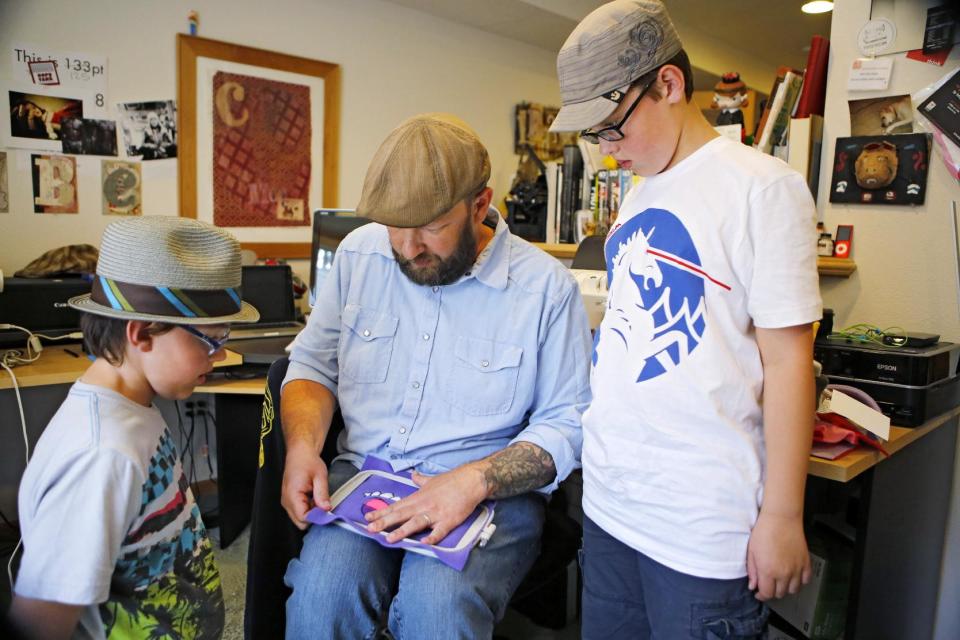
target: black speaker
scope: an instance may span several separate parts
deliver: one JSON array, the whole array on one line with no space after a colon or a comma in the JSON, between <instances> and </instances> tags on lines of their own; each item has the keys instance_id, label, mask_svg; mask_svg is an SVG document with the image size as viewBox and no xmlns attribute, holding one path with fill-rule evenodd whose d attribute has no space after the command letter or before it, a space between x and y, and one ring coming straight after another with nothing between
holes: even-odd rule
<instances>
[{"instance_id":1,"label":"black speaker","mask_svg":"<svg viewBox=\"0 0 960 640\"><path fill-rule=\"evenodd\" d=\"M4 278L3 289L0 293L0 323L7 323L21 326L33 332L53 336L79 331L79 312L66 305L69 298L91 292L91 282L78 276L73 278ZM23 346L26 342L26 335L21 330L0 330L0 347Z\"/></svg>"}]
</instances>

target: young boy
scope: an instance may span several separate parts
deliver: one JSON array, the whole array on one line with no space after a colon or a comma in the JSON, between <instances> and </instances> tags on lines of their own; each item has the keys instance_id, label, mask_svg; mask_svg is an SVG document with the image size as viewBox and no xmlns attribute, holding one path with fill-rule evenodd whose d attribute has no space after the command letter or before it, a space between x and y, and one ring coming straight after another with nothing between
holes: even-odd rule
<instances>
[{"instance_id":1,"label":"young boy","mask_svg":"<svg viewBox=\"0 0 960 640\"><path fill-rule=\"evenodd\" d=\"M717 135L692 101L691 65L664 7L659 1L617 0L594 10L571 34L557 57L563 106L550 129L577 132L645 181L630 191L605 242L609 287L608 309L595 337L592 404L584 416L583 638L759 637L767 614L762 600L795 592L809 577L809 561L802 525L804 485L812 430L814 389L810 323L821 316L815 258L813 201L803 179L780 161Z\"/></svg>"},{"instance_id":2,"label":"young boy","mask_svg":"<svg viewBox=\"0 0 960 640\"><path fill-rule=\"evenodd\" d=\"M260 314L240 298L240 247L234 237L206 223L179 217L157 216L127 219L113 223L105 229L92 293L69 300L69 305L83 312L81 323L88 349L97 358L71 390L41 437L19 487L19 511L24 550L9 618L16 630L27 638L218 638L222 632L224 612L220 580L203 522L184 474L175 444L153 398L186 399L224 355L221 349L228 336L230 322L254 322Z\"/></svg>"}]
</instances>

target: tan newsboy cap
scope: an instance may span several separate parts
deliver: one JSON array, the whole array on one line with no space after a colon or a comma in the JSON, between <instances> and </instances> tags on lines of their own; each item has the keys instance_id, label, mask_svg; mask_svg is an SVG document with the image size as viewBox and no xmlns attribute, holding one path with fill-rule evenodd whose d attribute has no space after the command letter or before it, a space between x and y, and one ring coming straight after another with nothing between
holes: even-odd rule
<instances>
[{"instance_id":1,"label":"tan newsboy cap","mask_svg":"<svg viewBox=\"0 0 960 640\"><path fill-rule=\"evenodd\" d=\"M488 152L472 129L456 116L440 113L428 113L409 118L392 131L378 149L367 171L356 214L388 226L399 227L416 227L426 225L451 209L460 201L486 186L491 172Z\"/></svg>"}]
</instances>

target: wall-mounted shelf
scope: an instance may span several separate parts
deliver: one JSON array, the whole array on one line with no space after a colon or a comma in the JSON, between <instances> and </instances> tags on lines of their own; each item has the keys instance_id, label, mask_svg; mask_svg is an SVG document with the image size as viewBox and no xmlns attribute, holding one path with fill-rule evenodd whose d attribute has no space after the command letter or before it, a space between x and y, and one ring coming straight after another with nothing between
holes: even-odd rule
<instances>
[{"instance_id":1,"label":"wall-mounted shelf","mask_svg":"<svg viewBox=\"0 0 960 640\"><path fill-rule=\"evenodd\" d=\"M856 263L852 259L829 257L817 257L818 273L823 276L848 277L857 269ZM573 244L543 243L532 243L537 247L559 259L572 259L576 253L577 245Z\"/></svg>"},{"instance_id":2,"label":"wall-mounted shelf","mask_svg":"<svg viewBox=\"0 0 960 640\"><path fill-rule=\"evenodd\" d=\"M818 273L823 276L849 277L857 268L856 264L852 259L831 257L817 257Z\"/></svg>"}]
</instances>

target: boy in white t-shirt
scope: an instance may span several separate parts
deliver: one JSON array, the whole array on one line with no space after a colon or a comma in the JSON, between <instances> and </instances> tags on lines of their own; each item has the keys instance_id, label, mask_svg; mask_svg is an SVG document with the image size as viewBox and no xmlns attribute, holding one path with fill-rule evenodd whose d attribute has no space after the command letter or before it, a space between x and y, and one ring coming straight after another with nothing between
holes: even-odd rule
<instances>
[{"instance_id":1,"label":"boy in white t-shirt","mask_svg":"<svg viewBox=\"0 0 960 640\"><path fill-rule=\"evenodd\" d=\"M643 638L760 637L767 613L762 601L797 591L809 578L810 564L802 524L803 495L813 422L812 322L821 317L814 240L814 205L803 179L783 162L717 135L691 99L693 89L690 63L665 8L659 1L617 0L594 10L571 34L557 57L563 106L550 130L578 132L625 168L647 178L627 195L605 243L609 288L607 311L596 334L591 383L594 401L584 416L583 638Z\"/></svg>"},{"instance_id":2,"label":"boy in white t-shirt","mask_svg":"<svg viewBox=\"0 0 960 640\"><path fill-rule=\"evenodd\" d=\"M92 293L69 300L70 306L83 312L80 320L87 346L96 359L73 387L42 435L19 487L19 512L24 548L9 619L16 632L27 638L218 638L222 632L224 612L220 581L211 546L169 430L153 401L156 396L176 400L187 398L222 357L230 322L256 322L259 312L240 299L240 244L229 234L206 223L180 217L156 216L124 219L105 228Z\"/></svg>"}]
</instances>

